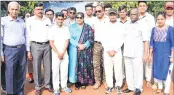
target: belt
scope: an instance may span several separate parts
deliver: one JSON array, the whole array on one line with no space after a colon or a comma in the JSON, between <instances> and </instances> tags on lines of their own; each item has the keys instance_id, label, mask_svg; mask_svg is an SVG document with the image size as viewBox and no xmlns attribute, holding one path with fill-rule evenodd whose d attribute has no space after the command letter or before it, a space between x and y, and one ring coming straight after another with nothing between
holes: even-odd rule
<instances>
[{"instance_id":1,"label":"belt","mask_svg":"<svg viewBox=\"0 0 174 95\"><path fill-rule=\"evenodd\" d=\"M97 41L93 41L96 43L101 44L101 42Z\"/></svg>"},{"instance_id":2,"label":"belt","mask_svg":"<svg viewBox=\"0 0 174 95\"><path fill-rule=\"evenodd\" d=\"M49 43L49 41L45 42L40 42L32 41L32 42L37 44L44 45Z\"/></svg>"},{"instance_id":3,"label":"belt","mask_svg":"<svg viewBox=\"0 0 174 95\"><path fill-rule=\"evenodd\" d=\"M24 44L13 46L6 45L4 44L5 47L12 48L21 48Z\"/></svg>"}]
</instances>

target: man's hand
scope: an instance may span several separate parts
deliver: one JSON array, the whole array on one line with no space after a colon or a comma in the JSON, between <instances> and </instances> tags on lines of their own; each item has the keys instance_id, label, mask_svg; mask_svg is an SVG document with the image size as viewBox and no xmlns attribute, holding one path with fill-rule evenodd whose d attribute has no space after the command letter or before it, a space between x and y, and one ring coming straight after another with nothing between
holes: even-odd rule
<instances>
[{"instance_id":1,"label":"man's hand","mask_svg":"<svg viewBox=\"0 0 174 95\"><path fill-rule=\"evenodd\" d=\"M148 55L146 54L144 54L143 59L143 63L147 63L148 61Z\"/></svg>"},{"instance_id":2,"label":"man's hand","mask_svg":"<svg viewBox=\"0 0 174 95\"><path fill-rule=\"evenodd\" d=\"M62 60L63 60L64 53L63 55L63 53L59 53L57 54L59 59Z\"/></svg>"},{"instance_id":3,"label":"man's hand","mask_svg":"<svg viewBox=\"0 0 174 95\"><path fill-rule=\"evenodd\" d=\"M32 55L30 51L28 51L27 53L27 57L30 61L31 60L33 59Z\"/></svg>"},{"instance_id":4,"label":"man's hand","mask_svg":"<svg viewBox=\"0 0 174 95\"><path fill-rule=\"evenodd\" d=\"M1 56L1 62L4 63L5 63L5 59L4 56Z\"/></svg>"},{"instance_id":5,"label":"man's hand","mask_svg":"<svg viewBox=\"0 0 174 95\"><path fill-rule=\"evenodd\" d=\"M173 63L174 62L173 59L174 61L173 57L170 57L170 63Z\"/></svg>"},{"instance_id":6,"label":"man's hand","mask_svg":"<svg viewBox=\"0 0 174 95\"><path fill-rule=\"evenodd\" d=\"M151 63L152 63L153 58L151 54L148 58L148 62Z\"/></svg>"}]
</instances>

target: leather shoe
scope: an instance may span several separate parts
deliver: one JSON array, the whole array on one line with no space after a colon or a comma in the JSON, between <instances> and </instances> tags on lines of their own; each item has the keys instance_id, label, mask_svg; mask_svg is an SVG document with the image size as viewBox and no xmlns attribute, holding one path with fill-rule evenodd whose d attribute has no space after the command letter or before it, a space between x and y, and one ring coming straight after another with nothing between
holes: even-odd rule
<instances>
[{"instance_id":1,"label":"leather shoe","mask_svg":"<svg viewBox=\"0 0 174 95\"><path fill-rule=\"evenodd\" d=\"M41 95L41 90L36 90L35 95Z\"/></svg>"},{"instance_id":2,"label":"leather shoe","mask_svg":"<svg viewBox=\"0 0 174 95\"><path fill-rule=\"evenodd\" d=\"M124 90L123 89L123 93L127 93L132 92L134 91L128 89L128 88Z\"/></svg>"},{"instance_id":3,"label":"leather shoe","mask_svg":"<svg viewBox=\"0 0 174 95\"><path fill-rule=\"evenodd\" d=\"M141 95L141 90L140 89L136 89L133 95Z\"/></svg>"},{"instance_id":4,"label":"leather shoe","mask_svg":"<svg viewBox=\"0 0 174 95\"><path fill-rule=\"evenodd\" d=\"M44 89L50 91L48 92L53 92L53 89L51 88L46 88Z\"/></svg>"}]
</instances>

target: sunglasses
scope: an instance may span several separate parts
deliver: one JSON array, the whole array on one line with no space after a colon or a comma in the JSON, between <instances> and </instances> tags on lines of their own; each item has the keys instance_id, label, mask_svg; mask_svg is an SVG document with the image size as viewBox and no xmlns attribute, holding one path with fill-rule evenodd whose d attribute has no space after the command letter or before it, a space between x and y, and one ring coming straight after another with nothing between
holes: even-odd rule
<instances>
[{"instance_id":1,"label":"sunglasses","mask_svg":"<svg viewBox=\"0 0 174 95\"><path fill-rule=\"evenodd\" d=\"M101 13L103 11L100 10L96 10L96 13Z\"/></svg>"},{"instance_id":2,"label":"sunglasses","mask_svg":"<svg viewBox=\"0 0 174 95\"><path fill-rule=\"evenodd\" d=\"M76 17L76 19L83 19L83 17Z\"/></svg>"},{"instance_id":3,"label":"sunglasses","mask_svg":"<svg viewBox=\"0 0 174 95\"><path fill-rule=\"evenodd\" d=\"M75 14L75 12L70 12L70 14Z\"/></svg>"}]
</instances>

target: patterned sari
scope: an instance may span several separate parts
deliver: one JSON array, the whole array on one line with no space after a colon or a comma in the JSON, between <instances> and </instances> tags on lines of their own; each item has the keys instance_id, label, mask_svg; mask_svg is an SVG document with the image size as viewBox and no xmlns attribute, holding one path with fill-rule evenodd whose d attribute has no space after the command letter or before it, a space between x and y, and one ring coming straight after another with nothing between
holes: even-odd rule
<instances>
[{"instance_id":1,"label":"patterned sari","mask_svg":"<svg viewBox=\"0 0 174 95\"><path fill-rule=\"evenodd\" d=\"M78 50L77 59L78 61L76 67L77 65L76 69L77 75L77 82L81 83L83 85L88 85L88 84L92 85L94 82L93 64L93 50L92 50L94 42L94 33L92 29L88 24L84 24L83 27L81 35L79 41L80 44L84 44L88 41L90 44L91 45L83 50Z\"/></svg>"}]
</instances>

